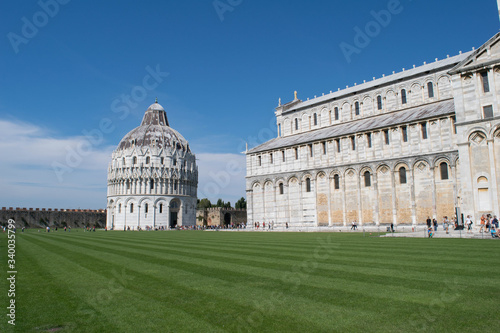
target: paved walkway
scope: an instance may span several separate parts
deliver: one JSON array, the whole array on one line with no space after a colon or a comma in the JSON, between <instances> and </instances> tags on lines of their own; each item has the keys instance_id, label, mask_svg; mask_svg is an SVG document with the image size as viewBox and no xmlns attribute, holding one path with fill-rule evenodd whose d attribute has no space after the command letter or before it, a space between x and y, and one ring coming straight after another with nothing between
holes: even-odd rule
<instances>
[{"instance_id":1,"label":"paved walkway","mask_svg":"<svg viewBox=\"0 0 500 333\"><path fill-rule=\"evenodd\" d=\"M287 228L280 226L270 229L266 226L265 231L261 226L257 231L252 228L227 230L221 229L224 231L245 231L268 232L336 232L363 233L368 236L372 233L386 233L385 235L381 235L381 237L401 237L424 238L428 238L427 227L423 225L414 226L410 225L400 226L395 227L395 233L387 232L388 228L386 225L377 226L369 225L370 226L358 227L357 230L351 230L351 226L319 227L291 227ZM469 233L465 230L455 230L451 229L448 234L444 231L442 226L439 226L433 237L436 238L457 238L480 239L493 239L489 232L480 233L478 228Z\"/></svg>"}]
</instances>

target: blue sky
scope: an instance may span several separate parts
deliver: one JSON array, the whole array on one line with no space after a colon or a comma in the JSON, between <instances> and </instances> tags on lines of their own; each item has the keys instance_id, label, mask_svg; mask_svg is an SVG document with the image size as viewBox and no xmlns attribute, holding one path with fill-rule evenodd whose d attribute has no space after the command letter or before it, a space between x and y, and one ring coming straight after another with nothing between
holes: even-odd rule
<instances>
[{"instance_id":1,"label":"blue sky","mask_svg":"<svg viewBox=\"0 0 500 333\"><path fill-rule=\"evenodd\" d=\"M1 4L0 75L0 155L0 206L63 208L104 208L106 201L106 174L111 152L126 133L138 126L146 109L157 98L166 110L171 126L184 135L197 155L200 175L199 196L234 201L245 194L243 149L246 141L252 147L275 136L274 111L280 97L286 102L292 99L294 89L302 100L397 71L480 46L500 28L496 0L462 1L420 1L416 0L352 1L257 1L243 0L137 1L27 0L6 2ZM356 27L365 32L376 20L374 14L388 9L392 11L364 43L347 58L340 45L355 45ZM85 134L91 133L90 146ZM103 130L102 121L110 126ZM156 79L149 73L157 71Z\"/></svg>"}]
</instances>

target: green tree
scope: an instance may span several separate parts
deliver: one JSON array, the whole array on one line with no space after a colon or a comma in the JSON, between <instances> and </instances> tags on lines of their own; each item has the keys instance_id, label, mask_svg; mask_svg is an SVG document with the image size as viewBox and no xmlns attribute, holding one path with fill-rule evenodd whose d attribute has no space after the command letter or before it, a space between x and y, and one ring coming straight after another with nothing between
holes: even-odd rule
<instances>
[{"instance_id":1,"label":"green tree","mask_svg":"<svg viewBox=\"0 0 500 333\"><path fill-rule=\"evenodd\" d=\"M246 209L246 201L244 197L240 198L235 204L235 208L238 209Z\"/></svg>"},{"instance_id":2,"label":"green tree","mask_svg":"<svg viewBox=\"0 0 500 333\"><path fill-rule=\"evenodd\" d=\"M217 202L216 207L224 207L224 202L223 200L219 198Z\"/></svg>"},{"instance_id":3,"label":"green tree","mask_svg":"<svg viewBox=\"0 0 500 333\"><path fill-rule=\"evenodd\" d=\"M204 209L212 207L212 205L209 199L205 198L202 199L198 201L197 209Z\"/></svg>"}]
</instances>

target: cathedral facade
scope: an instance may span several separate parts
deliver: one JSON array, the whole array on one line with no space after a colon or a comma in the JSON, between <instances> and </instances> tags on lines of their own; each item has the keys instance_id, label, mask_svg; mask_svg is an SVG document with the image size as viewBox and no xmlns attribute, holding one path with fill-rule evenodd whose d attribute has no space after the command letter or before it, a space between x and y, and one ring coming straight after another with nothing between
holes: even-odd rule
<instances>
[{"instance_id":1,"label":"cathedral facade","mask_svg":"<svg viewBox=\"0 0 500 333\"><path fill-rule=\"evenodd\" d=\"M258 222L272 222L276 225L307 226L334 226L348 225L355 221L361 224L422 224L429 217L442 221L443 217L464 216L471 215L475 222L484 213L499 214L500 148L500 32L476 50L402 71L341 90L303 101L296 96L292 101L276 107L277 137L247 151L247 175L246 180L248 225Z\"/></svg>"},{"instance_id":2,"label":"cathedral facade","mask_svg":"<svg viewBox=\"0 0 500 333\"><path fill-rule=\"evenodd\" d=\"M188 143L179 132L170 127L164 108L157 101L146 110L141 125L130 132L123 138L114 152L108 170L107 211L107 228L116 230L154 228L173 228L177 226L196 226L196 212L198 173L195 156L191 151Z\"/></svg>"}]
</instances>

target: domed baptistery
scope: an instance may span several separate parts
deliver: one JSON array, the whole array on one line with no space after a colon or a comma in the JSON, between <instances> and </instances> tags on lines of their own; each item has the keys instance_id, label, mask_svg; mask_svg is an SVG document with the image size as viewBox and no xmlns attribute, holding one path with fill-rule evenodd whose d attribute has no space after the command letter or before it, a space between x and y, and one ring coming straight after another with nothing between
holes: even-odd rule
<instances>
[{"instance_id":1,"label":"domed baptistery","mask_svg":"<svg viewBox=\"0 0 500 333\"><path fill-rule=\"evenodd\" d=\"M141 125L128 133L121 141L112 155L112 160L108 168L107 213L107 228L117 230L155 228L172 228L178 226L188 226L195 225L198 173L195 156L191 151L188 143L180 133L170 127L164 108L157 101L146 110Z\"/></svg>"}]
</instances>

